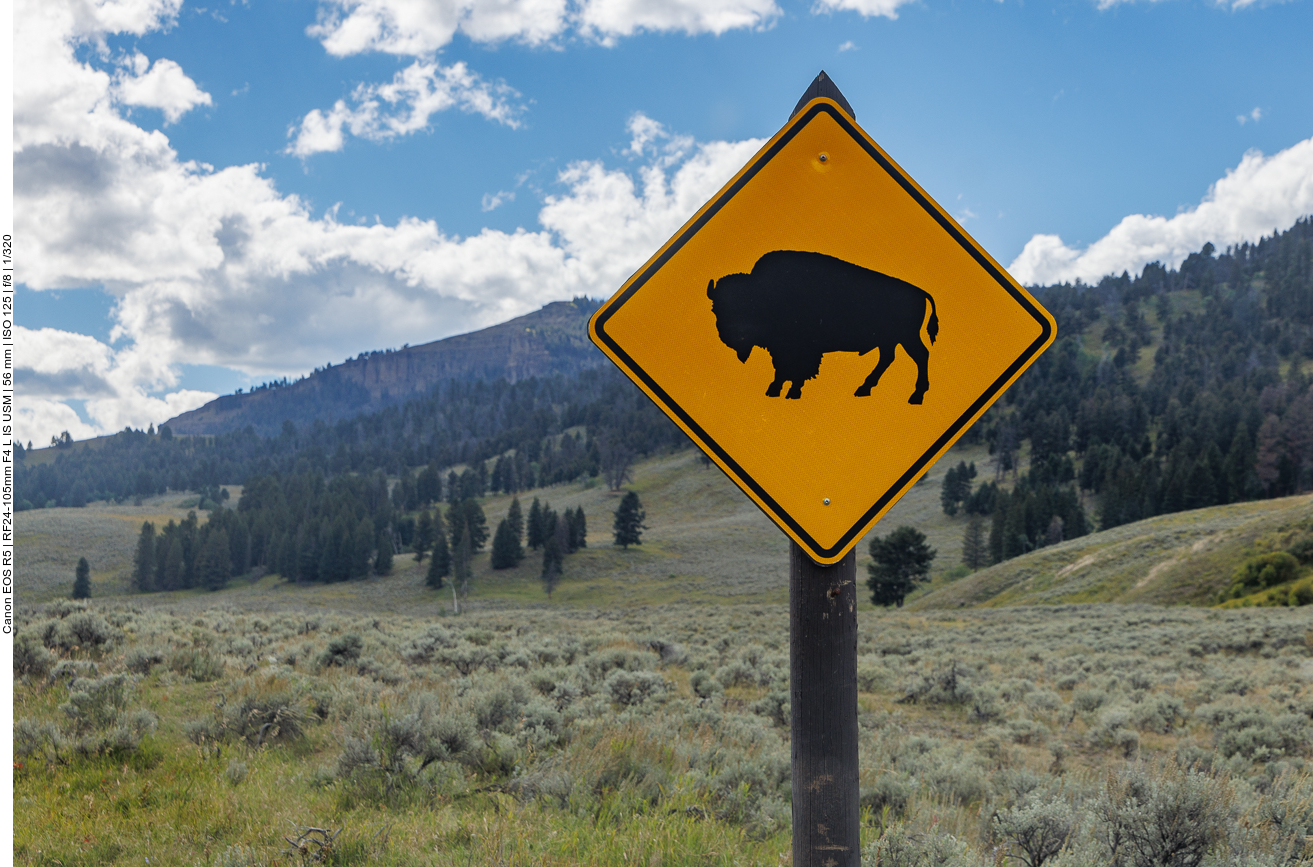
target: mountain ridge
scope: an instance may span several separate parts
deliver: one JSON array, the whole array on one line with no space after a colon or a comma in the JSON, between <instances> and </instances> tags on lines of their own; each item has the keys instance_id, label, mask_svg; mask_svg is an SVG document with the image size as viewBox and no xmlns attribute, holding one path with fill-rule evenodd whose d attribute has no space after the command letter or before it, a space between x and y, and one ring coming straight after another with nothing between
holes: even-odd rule
<instances>
[{"instance_id":1,"label":"mountain ridge","mask_svg":"<svg viewBox=\"0 0 1313 867\"><path fill-rule=\"evenodd\" d=\"M278 433L285 419L302 426L319 419L327 423L357 414L373 412L427 393L436 385L447 380L505 379L511 382L556 374L571 374L602 365L606 360L587 337L587 321L601 303L587 298L551 303L536 311L487 328L397 350L364 353L341 364L325 367L294 383L221 396L196 409L178 415L166 423L176 435L214 435L250 427L262 435Z\"/></svg>"}]
</instances>

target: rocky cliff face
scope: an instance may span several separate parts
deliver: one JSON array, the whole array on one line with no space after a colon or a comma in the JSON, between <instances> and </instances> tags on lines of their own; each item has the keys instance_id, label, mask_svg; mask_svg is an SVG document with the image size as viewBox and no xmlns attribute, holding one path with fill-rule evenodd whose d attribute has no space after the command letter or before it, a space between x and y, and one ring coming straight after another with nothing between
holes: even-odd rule
<instances>
[{"instance_id":1,"label":"rocky cliff face","mask_svg":"<svg viewBox=\"0 0 1313 867\"><path fill-rule=\"evenodd\" d=\"M396 351L371 353L321 371L288 386L224 396L166 422L178 434L217 434L250 426L263 435L277 433L286 418L301 426L319 419L328 422L397 404L426 393L442 381L504 378L513 382L531 377L574 373L607 362L587 337L587 320L599 305L586 299L548 304L539 311L478 331Z\"/></svg>"}]
</instances>

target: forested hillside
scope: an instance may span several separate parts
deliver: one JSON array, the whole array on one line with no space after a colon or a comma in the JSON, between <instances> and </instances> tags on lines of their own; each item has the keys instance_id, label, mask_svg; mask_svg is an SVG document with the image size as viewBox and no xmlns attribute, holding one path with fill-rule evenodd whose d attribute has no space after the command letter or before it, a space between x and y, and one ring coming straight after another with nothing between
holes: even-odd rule
<instances>
[{"instance_id":1,"label":"forested hillside","mask_svg":"<svg viewBox=\"0 0 1313 867\"><path fill-rule=\"evenodd\" d=\"M1313 487L1313 403L1309 359L1313 357L1313 222L1306 218L1284 233L1218 254L1209 244L1174 271L1153 263L1139 277L1109 276L1095 286L1062 284L1033 290L1058 319L1058 341L969 433L968 441L987 443L1001 470L996 477L974 479L966 466L945 489L945 508L993 518L982 543L981 566L1089 531L1189 508L1296 493ZM609 368L515 381L446 381L421 398L330 424L283 422L278 433L266 437L251 428L211 437L179 437L165 426L155 434L129 430L93 444L69 444L20 458L16 481L20 507L78 506L90 499L144 496L170 489L206 490L221 484L244 484L272 474L334 478L350 474L410 478L418 469L444 482L452 466L468 465L490 490L512 491L600 474L620 475L632 457L686 447L689 441L629 382Z\"/></svg>"},{"instance_id":2,"label":"forested hillside","mask_svg":"<svg viewBox=\"0 0 1313 867\"><path fill-rule=\"evenodd\" d=\"M478 331L412 347L363 353L338 365L329 364L296 381L277 381L222 397L167 422L176 434L211 435L251 428L260 435L278 434L285 419L301 427L319 420L330 422L380 410L428 394L434 387L449 380L464 381L505 379L510 382L559 374L569 375L607 363L588 339L586 324L599 303L585 297L568 302L553 302L533 313Z\"/></svg>"}]
</instances>

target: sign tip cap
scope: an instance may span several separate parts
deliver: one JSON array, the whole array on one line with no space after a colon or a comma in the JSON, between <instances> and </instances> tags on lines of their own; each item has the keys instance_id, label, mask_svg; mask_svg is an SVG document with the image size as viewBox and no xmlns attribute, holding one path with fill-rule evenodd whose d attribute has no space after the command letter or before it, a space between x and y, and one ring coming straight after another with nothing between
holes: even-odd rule
<instances>
[{"instance_id":1,"label":"sign tip cap","mask_svg":"<svg viewBox=\"0 0 1313 867\"><path fill-rule=\"evenodd\" d=\"M824 71L822 70L810 84L790 114L790 118L797 114L807 103L814 99L823 97L831 99L839 105L851 118L855 119L855 113L848 102L839 89Z\"/></svg>"}]
</instances>

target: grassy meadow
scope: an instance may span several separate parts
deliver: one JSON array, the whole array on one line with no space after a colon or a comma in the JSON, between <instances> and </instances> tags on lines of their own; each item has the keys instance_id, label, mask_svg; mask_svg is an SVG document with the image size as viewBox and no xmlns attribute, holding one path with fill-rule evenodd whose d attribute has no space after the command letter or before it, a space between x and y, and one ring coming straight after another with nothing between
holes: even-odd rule
<instances>
[{"instance_id":1,"label":"grassy meadow","mask_svg":"<svg viewBox=\"0 0 1313 867\"><path fill-rule=\"evenodd\" d=\"M402 553L389 577L301 587L271 575L234 580L227 590L125 595L139 525L186 517L183 495L130 504L19 513L19 628L15 646L15 863L38 865L149 864L210 865L777 865L790 863L787 541L720 472L685 451L638 464L633 483L648 513L643 545L623 551L608 544L618 495L586 482L530 492L558 509L584 507L590 546L566 558L564 579L549 599L539 581L540 554L501 572L476 556L473 593L456 616L449 593L423 587L424 565ZM987 454L956 449L897 505L878 531L912 523L939 552L931 582L898 610L860 607L858 661L864 866L905 867L1156 865L1256 867L1313 863L1313 608L1206 608L1246 556L1272 549L1313 519L1313 498L1289 498L1166 516L1055 545L965 577L958 567L965 518L943 516L938 495L945 470L964 458L992 477ZM93 600L65 601L78 555L93 563ZM507 511L509 497L490 497L483 504L492 527Z\"/></svg>"}]
</instances>

